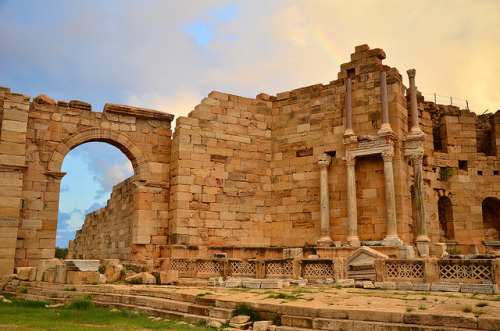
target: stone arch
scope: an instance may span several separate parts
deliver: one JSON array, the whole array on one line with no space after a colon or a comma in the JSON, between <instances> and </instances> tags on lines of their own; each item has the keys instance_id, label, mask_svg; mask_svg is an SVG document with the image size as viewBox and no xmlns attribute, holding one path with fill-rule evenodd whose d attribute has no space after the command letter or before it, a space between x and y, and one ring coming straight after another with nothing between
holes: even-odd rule
<instances>
[{"instance_id":1,"label":"stone arch","mask_svg":"<svg viewBox=\"0 0 500 331\"><path fill-rule=\"evenodd\" d=\"M114 146L124 153L131 162L137 179L141 181L146 181L151 179L151 171L144 155L138 146L126 135L120 132L112 131L108 129L96 128L88 128L74 134L61 141L54 152L48 167L48 172L60 172L64 158L74 148L85 143L92 142L104 142Z\"/></svg>"},{"instance_id":2,"label":"stone arch","mask_svg":"<svg viewBox=\"0 0 500 331\"><path fill-rule=\"evenodd\" d=\"M486 197L482 202L482 208L483 226L485 238L485 241L496 241L500 240L500 200L496 198L492 197Z\"/></svg>"}]
</instances>

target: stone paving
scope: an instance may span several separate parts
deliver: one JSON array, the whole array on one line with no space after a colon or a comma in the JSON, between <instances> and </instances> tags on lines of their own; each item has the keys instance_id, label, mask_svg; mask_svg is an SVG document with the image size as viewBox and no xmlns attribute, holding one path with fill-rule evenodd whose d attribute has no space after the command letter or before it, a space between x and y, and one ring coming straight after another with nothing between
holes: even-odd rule
<instances>
[{"instance_id":1,"label":"stone paving","mask_svg":"<svg viewBox=\"0 0 500 331\"><path fill-rule=\"evenodd\" d=\"M443 329L460 327L466 329L500 330L500 296L488 294L402 291L377 289L341 288L332 285L324 286L289 287L278 290L198 286L194 287L147 285L77 285L75 292L63 291L66 285L62 285L39 282L22 282L17 286L7 285L5 291L29 299L41 299L58 302L69 297L76 297L90 293L94 300L104 306L121 307L143 310L153 315L163 316L167 315L192 320L197 318L209 321L215 319L225 323L237 306L246 303L259 313L263 319L280 318L280 323L285 327L295 327L307 329L329 329L341 327L347 330L353 330L356 324L371 323L370 328L381 323L385 325L395 325L395 329L402 330L414 325L424 328L434 326ZM19 293L19 288L27 288L26 294ZM350 326L343 325L348 322Z\"/></svg>"}]
</instances>

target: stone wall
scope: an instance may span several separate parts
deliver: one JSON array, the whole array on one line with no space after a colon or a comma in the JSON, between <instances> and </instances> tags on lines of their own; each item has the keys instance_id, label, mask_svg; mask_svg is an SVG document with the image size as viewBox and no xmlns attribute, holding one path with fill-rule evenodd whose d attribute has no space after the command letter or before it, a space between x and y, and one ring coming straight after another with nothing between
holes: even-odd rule
<instances>
[{"instance_id":1,"label":"stone wall","mask_svg":"<svg viewBox=\"0 0 500 331\"><path fill-rule=\"evenodd\" d=\"M205 245L210 244L222 245L267 246L271 244L271 185L270 174L271 146L270 142L271 102L240 97L216 92L212 93L186 117L179 117L173 139L171 177L170 216L170 226L173 244Z\"/></svg>"}]
</instances>

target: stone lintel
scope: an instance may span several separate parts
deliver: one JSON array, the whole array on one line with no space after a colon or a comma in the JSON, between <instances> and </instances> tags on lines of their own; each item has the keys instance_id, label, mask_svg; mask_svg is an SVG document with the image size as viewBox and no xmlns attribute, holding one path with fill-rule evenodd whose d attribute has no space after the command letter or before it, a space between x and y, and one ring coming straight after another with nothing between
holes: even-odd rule
<instances>
[{"instance_id":1,"label":"stone lintel","mask_svg":"<svg viewBox=\"0 0 500 331\"><path fill-rule=\"evenodd\" d=\"M4 164L0 164L0 171L23 171L29 167L26 165L14 165Z\"/></svg>"},{"instance_id":2,"label":"stone lintel","mask_svg":"<svg viewBox=\"0 0 500 331\"><path fill-rule=\"evenodd\" d=\"M104 113L111 113L121 115L133 116L137 118L154 119L163 121L167 121L172 122L174 115L165 112L161 112L156 110L129 106L110 103L106 103L103 110Z\"/></svg>"}]
</instances>

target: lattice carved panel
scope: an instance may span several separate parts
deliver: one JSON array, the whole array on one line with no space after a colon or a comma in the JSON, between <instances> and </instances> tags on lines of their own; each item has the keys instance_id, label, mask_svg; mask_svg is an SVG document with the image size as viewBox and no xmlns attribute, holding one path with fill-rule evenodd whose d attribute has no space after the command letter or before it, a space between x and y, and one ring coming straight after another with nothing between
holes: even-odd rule
<instances>
[{"instance_id":1,"label":"lattice carved panel","mask_svg":"<svg viewBox=\"0 0 500 331\"><path fill-rule=\"evenodd\" d=\"M207 274L219 274L220 266L220 264L212 261L198 261L197 265L198 269L198 273Z\"/></svg>"},{"instance_id":2,"label":"lattice carved panel","mask_svg":"<svg viewBox=\"0 0 500 331\"><path fill-rule=\"evenodd\" d=\"M306 277L333 277L334 275L334 264L330 263L307 263L304 267L303 272L303 276Z\"/></svg>"},{"instance_id":3,"label":"lattice carved panel","mask_svg":"<svg viewBox=\"0 0 500 331\"><path fill-rule=\"evenodd\" d=\"M254 262L236 261L231 261L230 264L230 274L233 275L255 275L256 273L256 266Z\"/></svg>"},{"instance_id":4,"label":"lattice carved panel","mask_svg":"<svg viewBox=\"0 0 500 331\"><path fill-rule=\"evenodd\" d=\"M411 278L424 278L424 268L423 264L417 264L395 263L391 263L387 262L387 278L396 278L400 279Z\"/></svg>"},{"instance_id":5,"label":"lattice carved panel","mask_svg":"<svg viewBox=\"0 0 500 331\"><path fill-rule=\"evenodd\" d=\"M293 276L293 265L292 263L280 262L270 262L266 264L266 275L278 275L276 276L286 275Z\"/></svg>"},{"instance_id":6,"label":"lattice carved panel","mask_svg":"<svg viewBox=\"0 0 500 331\"><path fill-rule=\"evenodd\" d=\"M189 270L189 264L187 260L172 260L171 263L171 268L172 270L176 270L180 273L187 273Z\"/></svg>"},{"instance_id":7,"label":"lattice carved panel","mask_svg":"<svg viewBox=\"0 0 500 331\"><path fill-rule=\"evenodd\" d=\"M451 280L456 279L456 280L465 279L474 279L478 280L485 279L491 279L491 268L489 265L475 264L464 265L462 264L441 264L439 268L440 272L440 278L445 279Z\"/></svg>"}]
</instances>

